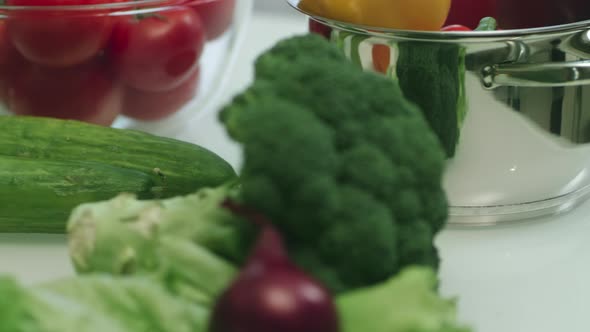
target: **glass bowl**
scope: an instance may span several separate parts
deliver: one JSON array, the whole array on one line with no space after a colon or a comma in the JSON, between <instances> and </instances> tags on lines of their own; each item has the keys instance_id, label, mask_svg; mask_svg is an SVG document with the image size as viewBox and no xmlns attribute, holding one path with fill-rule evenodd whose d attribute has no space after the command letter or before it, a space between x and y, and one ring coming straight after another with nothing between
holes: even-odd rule
<instances>
[{"instance_id":1,"label":"glass bowl","mask_svg":"<svg viewBox=\"0 0 590 332\"><path fill-rule=\"evenodd\" d=\"M490 31L416 31L387 29L357 25L326 18L301 10L298 0L288 0L289 4L310 18L310 30L325 36L355 65L367 71L378 72L399 82L406 97L420 106L433 130L438 136L447 153L448 161L443 183L450 205L450 225L477 226L526 220L568 211L590 197L590 42L588 13L580 13L587 20L570 21L564 16L557 25L539 26L542 18L531 20L532 28L518 28ZM511 28L510 18L499 17L498 22L505 22L504 28ZM560 6L573 5L565 12L574 12L576 3L569 1Z\"/></svg>"},{"instance_id":2,"label":"glass bowl","mask_svg":"<svg viewBox=\"0 0 590 332\"><path fill-rule=\"evenodd\" d=\"M71 1L66 6L62 0L7 0L0 7L0 98L4 113L11 115L27 115L79 120L106 126L138 129L153 132L175 132L177 127L202 115L225 81L239 43L244 24L251 10L252 1L220 0L153 0L123 1L111 0Z\"/></svg>"}]
</instances>

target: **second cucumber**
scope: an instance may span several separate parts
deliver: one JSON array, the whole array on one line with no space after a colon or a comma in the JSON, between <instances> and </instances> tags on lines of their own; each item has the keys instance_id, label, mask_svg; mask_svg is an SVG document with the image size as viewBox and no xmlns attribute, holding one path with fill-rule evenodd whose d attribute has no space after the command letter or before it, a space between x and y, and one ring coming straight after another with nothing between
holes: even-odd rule
<instances>
[{"instance_id":1,"label":"second cucumber","mask_svg":"<svg viewBox=\"0 0 590 332\"><path fill-rule=\"evenodd\" d=\"M32 117L0 116L0 232L62 233L69 214L73 208L82 203L109 199L122 192L134 193L140 198L166 198L193 193L201 188L217 186L235 179L236 175L232 167L224 160L212 152L196 145L172 139L164 138L137 131L108 128L74 121Z\"/></svg>"},{"instance_id":2,"label":"second cucumber","mask_svg":"<svg viewBox=\"0 0 590 332\"><path fill-rule=\"evenodd\" d=\"M150 198L155 184L149 176L141 172L90 162L34 160L24 158L0 156L0 232L20 232L61 233L65 232L65 224L73 208L82 203L109 199L121 192L135 193L139 198Z\"/></svg>"},{"instance_id":3,"label":"second cucumber","mask_svg":"<svg viewBox=\"0 0 590 332\"><path fill-rule=\"evenodd\" d=\"M13 116L0 116L0 155L34 159L41 159L65 161L70 160L77 160L102 163L109 165L143 172L150 175L157 185L155 189L159 191L155 196L162 198L191 193L202 187L219 185L235 177L234 169L219 156L199 146L182 141L161 137L138 131L109 128L80 122L45 118Z\"/></svg>"}]
</instances>

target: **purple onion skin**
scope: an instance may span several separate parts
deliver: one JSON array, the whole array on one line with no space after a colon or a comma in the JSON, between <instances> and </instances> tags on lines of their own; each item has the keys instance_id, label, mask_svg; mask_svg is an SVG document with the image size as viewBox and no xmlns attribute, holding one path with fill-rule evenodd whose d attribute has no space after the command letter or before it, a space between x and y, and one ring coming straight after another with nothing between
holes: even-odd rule
<instances>
[{"instance_id":1,"label":"purple onion skin","mask_svg":"<svg viewBox=\"0 0 590 332\"><path fill-rule=\"evenodd\" d=\"M281 238L275 230L267 225L262 231L255 248L242 272L228 290L222 294L215 307L209 328L209 332L339 332L339 321L336 308L327 289L311 278L289 261L282 244Z\"/></svg>"}]
</instances>

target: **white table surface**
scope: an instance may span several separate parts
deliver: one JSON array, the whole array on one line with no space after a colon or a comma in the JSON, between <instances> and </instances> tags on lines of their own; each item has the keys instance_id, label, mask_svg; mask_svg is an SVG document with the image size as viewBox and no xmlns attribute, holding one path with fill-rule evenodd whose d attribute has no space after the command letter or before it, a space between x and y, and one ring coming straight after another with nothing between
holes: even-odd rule
<instances>
[{"instance_id":1,"label":"white table surface","mask_svg":"<svg viewBox=\"0 0 590 332\"><path fill-rule=\"evenodd\" d=\"M443 260L440 272L442 293L449 296L459 296L460 317L481 332L590 332L590 219L590 202L567 214L506 227L471 229L447 229L436 239ZM43 235L0 235L0 273L12 273L28 284L71 274L64 237ZM305 18L291 12L285 5L270 4L267 0L256 0L258 7L250 23L248 33L232 80L219 104L229 101L232 96L248 85L252 78L252 62L258 54L282 38L307 31ZM208 147L238 167L240 161L239 149L227 137L216 119L216 114L211 114L179 134L180 138ZM261 10L270 6L273 10Z\"/></svg>"}]
</instances>

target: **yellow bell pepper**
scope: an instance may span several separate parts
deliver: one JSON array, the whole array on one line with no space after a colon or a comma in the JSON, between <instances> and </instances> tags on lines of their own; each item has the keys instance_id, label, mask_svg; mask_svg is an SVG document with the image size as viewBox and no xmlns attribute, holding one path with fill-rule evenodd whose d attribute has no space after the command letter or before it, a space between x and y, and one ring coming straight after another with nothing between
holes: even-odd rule
<instances>
[{"instance_id":1,"label":"yellow bell pepper","mask_svg":"<svg viewBox=\"0 0 590 332\"><path fill-rule=\"evenodd\" d=\"M301 9L312 14L344 22L375 27L410 30L439 30L443 25L448 15L451 3L451 0L303 0L298 4Z\"/></svg>"}]
</instances>

